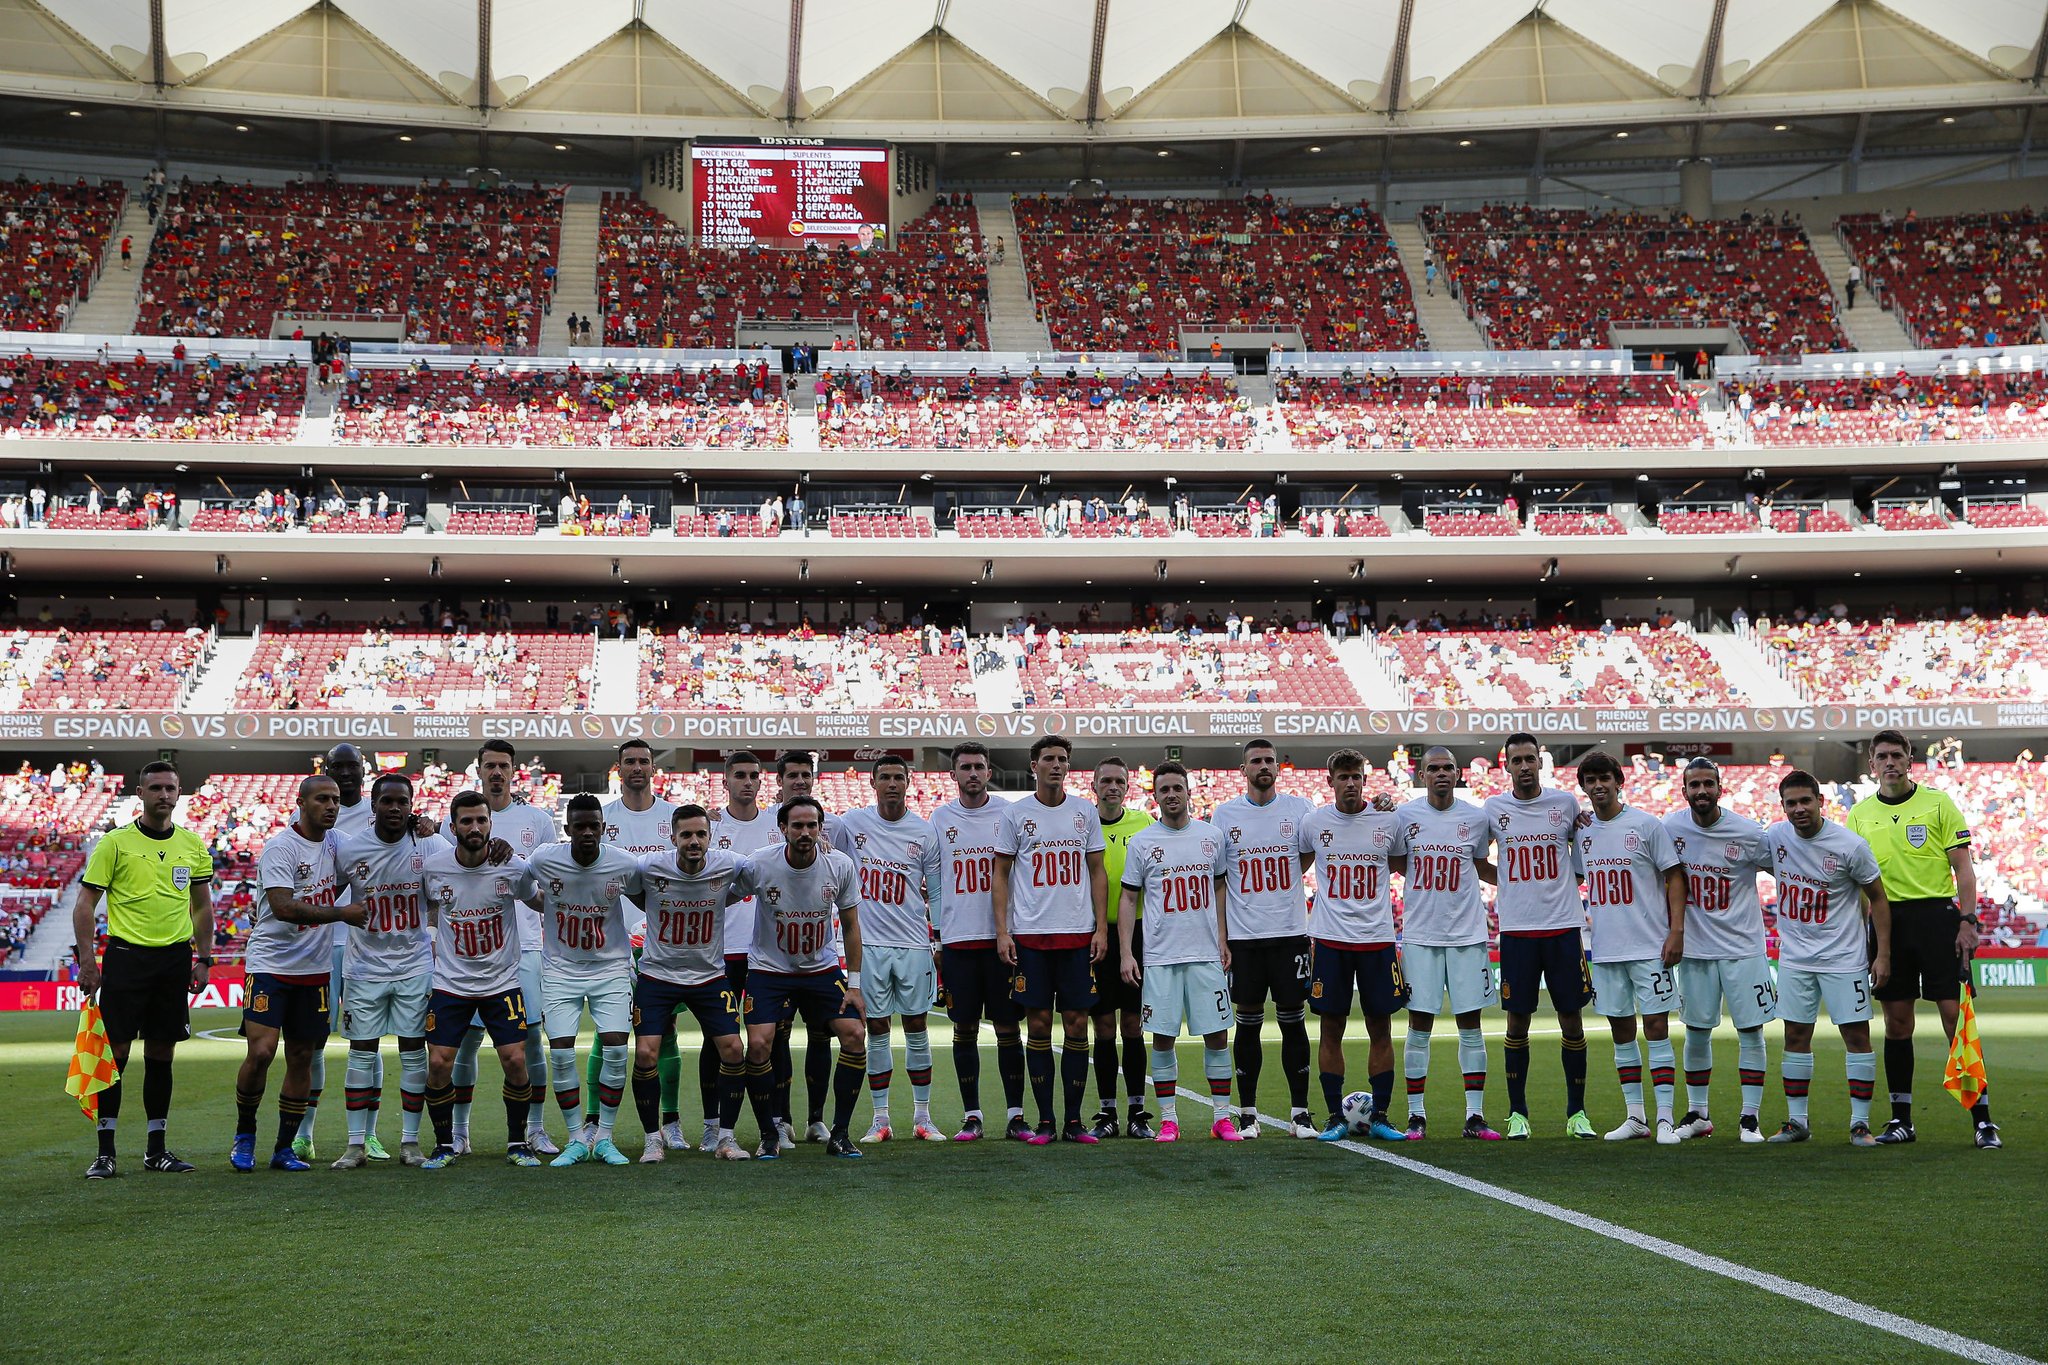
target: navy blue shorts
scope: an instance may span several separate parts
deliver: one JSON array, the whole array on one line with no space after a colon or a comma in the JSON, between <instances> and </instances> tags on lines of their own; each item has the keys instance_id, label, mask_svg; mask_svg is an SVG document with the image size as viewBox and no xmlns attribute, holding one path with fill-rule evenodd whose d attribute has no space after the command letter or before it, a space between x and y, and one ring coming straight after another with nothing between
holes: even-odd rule
<instances>
[{"instance_id":1,"label":"navy blue shorts","mask_svg":"<svg viewBox=\"0 0 2048 1365\"><path fill-rule=\"evenodd\" d=\"M277 1028L286 1042L324 1043L330 1032L330 986L325 976L312 983L284 982L271 973L257 972L249 975L243 1023Z\"/></svg>"},{"instance_id":2,"label":"navy blue shorts","mask_svg":"<svg viewBox=\"0 0 2048 1365\"><path fill-rule=\"evenodd\" d=\"M947 996L947 1016L957 1026L972 1026L985 1017L993 1025L1010 1026L1020 1022L1021 1012L1011 996L1012 974L993 947L941 947L941 981Z\"/></svg>"},{"instance_id":3,"label":"navy blue shorts","mask_svg":"<svg viewBox=\"0 0 2048 1365\"><path fill-rule=\"evenodd\" d=\"M1118 929L1113 922L1110 926L1108 947L1102 959L1094 965L1094 987L1097 998L1096 1013L1104 1013L1114 1010L1142 1011L1142 987L1125 981L1121 973L1121 949ZM1143 920L1133 924L1133 955L1142 967L1143 959Z\"/></svg>"},{"instance_id":4,"label":"navy blue shorts","mask_svg":"<svg viewBox=\"0 0 2048 1365\"><path fill-rule=\"evenodd\" d=\"M679 985L643 974L636 982L633 999L633 1024L637 1036L667 1036L676 1013L686 1008L696 1019L705 1034L712 1037L737 1035L741 1031L739 994L722 980L691 986Z\"/></svg>"},{"instance_id":5,"label":"navy blue shorts","mask_svg":"<svg viewBox=\"0 0 2048 1365\"><path fill-rule=\"evenodd\" d=\"M1364 948L1346 947L1313 941L1309 1006L1316 1015L1349 1016L1355 991L1363 1013L1368 1016L1389 1016L1406 1005L1409 997L1408 985L1401 971L1397 947L1390 945Z\"/></svg>"},{"instance_id":6,"label":"navy blue shorts","mask_svg":"<svg viewBox=\"0 0 2048 1365\"><path fill-rule=\"evenodd\" d=\"M473 1023L483 1027L495 1047L525 1042L529 1025L523 991L516 986L505 993L481 998L457 995L436 988L431 992L425 1023L425 1036L430 1045L458 1046Z\"/></svg>"},{"instance_id":7,"label":"navy blue shorts","mask_svg":"<svg viewBox=\"0 0 2048 1365\"><path fill-rule=\"evenodd\" d=\"M1572 931L1545 935L1502 933L1498 942L1501 974L1500 1001L1505 1012L1529 1015L1536 1011L1539 978L1547 988L1553 1008L1562 1014L1581 1011L1592 1001L1594 994L1581 933Z\"/></svg>"},{"instance_id":8,"label":"navy blue shorts","mask_svg":"<svg viewBox=\"0 0 2048 1365\"><path fill-rule=\"evenodd\" d=\"M1093 1012L1097 998L1089 947L1057 948L1037 948L1018 943L1017 960L1011 984L1011 998L1017 1006L1027 1010L1055 1008L1063 1012Z\"/></svg>"},{"instance_id":9,"label":"navy blue shorts","mask_svg":"<svg viewBox=\"0 0 2048 1365\"><path fill-rule=\"evenodd\" d=\"M800 1014L811 1029L822 1028L835 1018L860 1019L860 1012L845 1002L845 972L836 966L823 972L796 974L763 971L750 973L744 1004L745 1022L750 1026L764 1024L783 1025Z\"/></svg>"}]
</instances>

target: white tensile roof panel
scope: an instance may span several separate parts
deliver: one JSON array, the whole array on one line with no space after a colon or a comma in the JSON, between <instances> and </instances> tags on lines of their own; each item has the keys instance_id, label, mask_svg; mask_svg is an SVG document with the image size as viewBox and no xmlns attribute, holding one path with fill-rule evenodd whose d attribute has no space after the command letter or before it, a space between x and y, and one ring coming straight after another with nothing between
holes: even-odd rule
<instances>
[{"instance_id":1,"label":"white tensile roof panel","mask_svg":"<svg viewBox=\"0 0 2048 1365\"><path fill-rule=\"evenodd\" d=\"M558 0L492 0L492 76L509 95L545 79L623 28L632 19L632 0L580 0L568 5Z\"/></svg>"},{"instance_id":2,"label":"white tensile roof panel","mask_svg":"<svg viewBox=\"0 0 2048 1365\"><path fill-rule=\"evenodd\" d=\"M310 8L311 0L163 0L165 45L170 59L180 72L188 76L227 57Z\"/></svg>"},{"instance_id":3,"label":"white tensile roof panel","mask_svg":"<svg viewBox=\"0 0 2048 1365\"><path fill-rule=\"evenodd\" d=\"M808 4L804 7L801 59L799 78L803 94L813 107L845 92L931 29L934 11L930 4L912 0L833 0L820 4Z\"/></svg>"},{"instance_id":4,"label":"white tensile roof panel","mask_svg":"<svg viewBox=\"0 0 2048 1365\"><path fill-rule=\"evenodd\" d=\"M473 5L443 1L422 4L419 0L334 0L335 6L429 78L458 93L473 90L477 68L478 15Z\"/></svg>"},{"instance_id":5,"label":"white tensile roof panel","mask_svg":"<svg viewBox=\"0 0 2048 1365\"><path fill-rule=\"evenodd\" d=\"M1092 37L1093 0L951 0L945 10L944 29L960 42L1027 88L1062 108L1070 108L1085 90Z\"/></svg>"},{"instance_id":6,"label":"white tensile roof panel","mask_svg":"<svg viewBox=\"0 0 2048 1365\"><path fill-rule=\"evenodd\" d=\"M1401 0L1360 0L1325 10L1277 0L1253 0L1242 23L1249 32L1333 85L1361 99L1369 98L1384 81L1398 25Z\"/></svg>"},{"instance_id":7,"label":"white tensile roof panel","mask_svg":"<svg viewBox=\"0 0 2048 1365\"><path fill-rule=\"evenodd\" d=\"M643 0L643 21L701 66L761 106L778 112L787 74L789 15L786 3L733 4L715 0Z\"/></svg>"},{"instance_id":8,"label":"white tensile roof panel","mask_svg":"<svg viewBox=\"0 0 2048 1365\"><path fill-rule=\"evenodd\" d=\"M1729 82L1772 55L1831 8L1835 0L1729 0L1721 47L1721 61L1724 78Z\"/></svg>"},{"instance_id":9,"label":"white tensile roof panel","mask_svg":"<svg viewBox=\"0 0 2048 1365\"><path fill-rule=\"evenodd\" d=\"M1411 22L1409 75L1417 95L1452 75L1527 17L1535 7L1530 0L1459 0L1455 3L1434 3L1418 0Z\"/></svg>"},{"instance_id":10,"label":"white tensile roof panel","mask_svg":"<svg viewBox=\"0 0 2048 1365\"><path fill-rule=\"evenodd\" d=\"M1965 51L2010 70L2016 68L2042 36L2044 19L2048 19L2048 0L1924 0L1887 0L1888 7L1904 18L1936 34Z\"/></svg>"},{"instance_id":11,"label":"white tensile roof panel","mask_svg":"<svg viewBox=\"0 0 2048 1365\"><path fill-rule=\"evenodd\" d=\"M44 7L55 17L106 54L133 70L146 60L149 46L150 30L148 5L138 0L43 0Z\"/></svg>"},{"instance_id":12,"label":"white tensile roof panel","mask_svg":"<svg viewBox=\"0 0 2048 1365\"><path fill-rule=\"evenodd\" d=\"M1229 24L1236 10L1235 0L1112 0L1105 32L1101 79L1105 112L1121 106L1214 40ZM1077 34L1085 56L1092 39L1092 20Z\"/></svg>"},{"instance_id":13,"label":"white tensile roof panel","mask_svg":"<svg viewBox=\"0 0 2048 1365\"><path fill-rule=\"evenodd\" d=\"M1657 4L1653 22L1646 18L1644 5L1618 4L1613 0L1548 0L1543 13L1621 60L1668 85L1681 88L1692 76L1703 50L1714 7L1706 1Z\"/></svg>"}]
</instances>

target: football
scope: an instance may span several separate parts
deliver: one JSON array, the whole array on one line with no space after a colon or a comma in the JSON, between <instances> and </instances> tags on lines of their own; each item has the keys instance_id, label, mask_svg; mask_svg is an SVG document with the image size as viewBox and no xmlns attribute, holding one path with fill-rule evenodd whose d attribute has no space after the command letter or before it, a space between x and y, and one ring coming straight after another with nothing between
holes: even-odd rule
<instances>
[{"instance_id":1,"label":"football","mask_svg":"<svg viewBox=\"0 0 2048 1365\"><path fill-rule=\"evenodd\" d=\"M1353 1136L1363 1137L1367 1135L1373 1111L1372 1095L1366 1091L1352 1091L1345 1096L1342 1103L1342 1114Z\"/></svg>"}]
</instances>

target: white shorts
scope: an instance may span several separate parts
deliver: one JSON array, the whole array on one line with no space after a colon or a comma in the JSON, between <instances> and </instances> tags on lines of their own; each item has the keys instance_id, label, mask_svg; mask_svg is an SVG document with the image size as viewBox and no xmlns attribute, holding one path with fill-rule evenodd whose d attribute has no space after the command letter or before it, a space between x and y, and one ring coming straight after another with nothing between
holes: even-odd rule
<instances>
[{"instance_id":1,"label":"white shorts","mask_svg":"<svg viewBox=\"0 0 2048 1365\"><path fill-rule=\"evenodd\" d=\"M1755 1029L1777 1017L1777 993L1768 959L1761 955L1750 958L1728 959L1682 959L1676 969L1682 1020L1689 1029L1711 1030L1720 1023L1722 1000L1726 1000L1731 1021L1737 1030Z\"/></svg>"},{"instance_id":2,"label":"white shorts","mask_svg":"<svg viewBox=\"0 0 2048 1365\"><path fill-rule=\"evenodd\" d=\"M1591 964L1590 973L1595 994L1594 1011L1606 1017L1628 1017L1639 1013L1645 1016L1670 1012L1679 1002L1674 972L1663 967L1657 958Z\"/></svg>"},{"instance_id":3,"label":"white shorts","mask_svg":"<svg viewBox=\"0 0 2048 1365\"><path fill-rule=\"evenodd\" d=\"M1779 971L1779 1018L1790 1023L1812 1025L1818 1021L1820 1004L1825 1003L1829 1018L1836 1025L1867 1023L1872 1016L1872 996L1867 971L1817 972L1781 967Z\"/></svg>"},{"instance_id":4,"label":"white shorts","mask_svg":"<svg viewBox=\"0 0 2048 1365\"><path fill-rule=\"evenodd\" d=\"M1450 1014L1456 1015L1497 1005L1496 975L1485 942L1471 945L1444 947L1403 943L1401 950L1402 969L1410 989L1409 1010L1435 1015L1448 997Z\"/></svg>"},{"instance_id":5,"label":"white shorts","mask_svg":"<svg viewBox=\"0 0 2048 1365\"><path fill-rule=\"evenodd\" d=\"M584 1008L588 1006L597 1033L631 1033L633 977L625 971L613 976L595 978L543 969L541 988L545 1035L550 1039L572 1037L578 1032Z\"/></svg>"},{"instance_id":6,"label":"white shorts","mask_svg":"<svg viewBox=\"0 0 2048 1365\"><path fill-rule=\"evenodd\" d=\"M1189 1036L1203 1036L1233 1028L1234 1018L1226 976L1219 963L1145 964L1142 975L1142 1029L1151 1034L1178 1036L1184 1027Z\"/></svg>"},{"instance_id":7,"label":"white shorts","mask_svg":"<svg viewBox=\"0 0 2048 1365\"><path fill-rule=\"evenodd\" d=\"M383 982L352 980L346 985L342 1011L342 1032L351 1041L373 1041L388 1036L403 1038L422 1038L425 1034L425 1018L431 993L432 973L427 972L408 978Z\"/></svg>"},{"instance_id":8,"label":"white shorts","mask_svg":"<svg viewBox=\"0 0 2048 1365\"><path fill-rule=\"evenodd\" d=\"M879 1019L894 1016L914 1016L928 1014L934 1006L937 990L937 976L932 952L926 949L882 945L864 946L861 967L861 987L868 1017Z\"/></svg>"}]
</instances>

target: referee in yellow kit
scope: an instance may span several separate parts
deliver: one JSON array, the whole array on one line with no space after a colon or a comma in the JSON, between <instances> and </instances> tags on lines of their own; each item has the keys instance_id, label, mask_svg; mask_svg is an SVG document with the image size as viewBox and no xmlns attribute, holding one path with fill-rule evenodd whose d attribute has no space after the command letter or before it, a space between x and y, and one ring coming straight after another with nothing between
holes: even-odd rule
<instances>
[{"instance_id":1,"label":"referee in yellow kit","mask_svg":"<svg viewBox=\"0 0 2048 1365\"><path fill-rule=\"evenodd\" d=\"M1978 944L1977 883L1971 859L1970 830L1955 802L1945 793L1912 781L1913 746L1900 731L1883 729L1872 738L1868 762L1879 791L1851 808L1844 823L1868 842L1879 864L1885 893L1891 904L1891 974L1873 993L1882 1006L1885 1028L1884 1063L1893 1116L1875 1141L1888 1146L1913 1142L1912 1099L1916 999L1935 1002L1946 1034L1953 1041L1962 992L1971 975L1970 959ZM1977 1148L1995 1149L2003 1145L1989 1111L1988 1090L1971 1110Z\"/></svg>"},{"instance_id":2,"label":"referee in yellow kit","mask_svg":"<svg viewBox=\"0 0 2048 1365\"><path fill-rule=\"evenodd\" d=\"M195 1169L167 1149L166 1136L175 1045L190 1036L188 994L204 987L213 959L212 861L205 843L193 832L173 823L181 786L174 766L156 761L141 769L139 789L142 806L139 818L104 835L90 854L73 911L79 987L88 997L96 990L116 1065L125 1074L132 1041L141 1037L144 1055L143 1104L148 1126L146 1170L180 1174ZM116 1176L116 1127L125 1083L118 1080L98 1097L98 1154L86 1173L89 1180ZM104 965L95 960L96 911L105 896L109 930Z\"/></svg>"}]
</instances>

